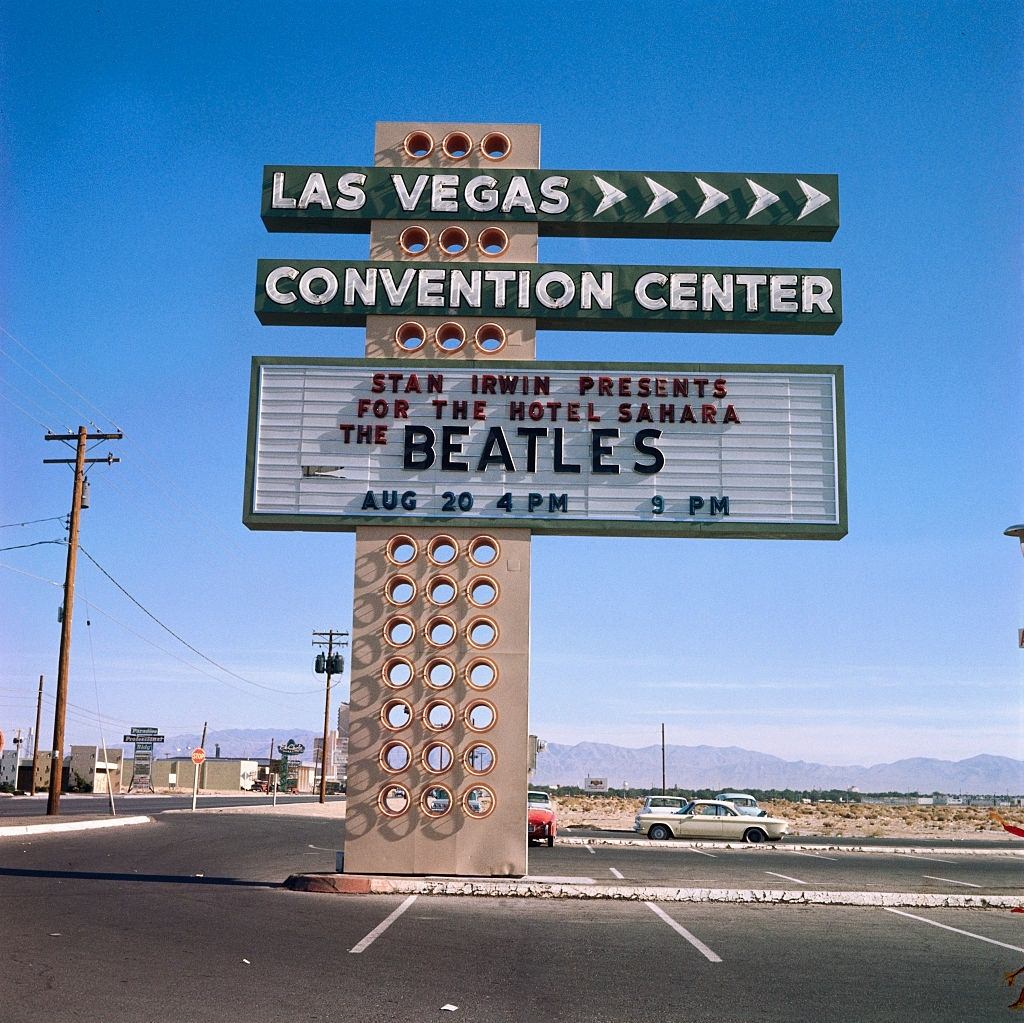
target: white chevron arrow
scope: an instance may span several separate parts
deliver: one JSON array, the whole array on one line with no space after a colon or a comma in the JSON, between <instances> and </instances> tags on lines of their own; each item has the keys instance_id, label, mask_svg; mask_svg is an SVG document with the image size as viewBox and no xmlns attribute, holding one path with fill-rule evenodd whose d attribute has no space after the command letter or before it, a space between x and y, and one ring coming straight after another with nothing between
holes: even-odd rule
<instances>
[{"instance_id":1,"label":"white chevron arrow","mask_svg":"<svg viewBox=\"0 0 1024 1023\"><path fill-rule=\"evenodd\" d=\"M807 200L802 210L797 217L798 221L831 201L831 197L813 187L800 179L796 179L805 195Z\"/></svg>"},{"instance_id":2,"label":"white chevron arrow","mask_svg":"<svg viewBox=\"0 0 1024 1023\"><path fill-rule=\"evenodd\" d=\"M653 195L653 199L650 206L645 214L645 218L678 198L678 194L666 188L650 178L645 176L645 180Z\"/></svg>"},{"instance_id":3,"label":"white chevron arrow","mask_svg":"<svg viewBox=\"0 0 1024 1023\"><path fill-rule=\"evenodd\" d=\"M714 187L698 177L694 178L703 192L705 197L704 201L695 218L699 218L722 203L728 200L728 195Z\"/></svg>"},{"instance_id":4,"label":"white chevron arrow","mask_svg":"<svg viewBox=\"0 0 1024 1023\"><path fill-rule=\"evenodd\" d=\"M747 183L755 195L756 201L748 213L746 219L748 219L760 213L772 205L780 200L780 197L748 178Z\"/></svg>"},{"instance_id":5,"label":"white chevron arrow","mask_svg":"<svg viewBox=\"0 0 1024 1023\"><path fill-rule=\"evenodd\" d=\"M593 175L594 179L599 186L603 194L603 198L594 213L595 216L600 214L622 200L626 198L626 194L600 177Z\"/></svg>"}]
</instances>

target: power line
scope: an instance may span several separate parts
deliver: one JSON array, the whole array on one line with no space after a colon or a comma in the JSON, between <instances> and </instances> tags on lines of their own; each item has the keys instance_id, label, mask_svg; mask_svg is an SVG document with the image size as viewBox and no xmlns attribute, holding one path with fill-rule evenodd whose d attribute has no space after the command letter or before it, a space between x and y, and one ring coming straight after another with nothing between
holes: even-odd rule
<instances>
[{"instance_id":1,"label":"power line","mask_svg":"<svg viewBox=\"0 0 1024 1023\"><path fill-rule=\"evenodd\" d=\"M223 547L225 538L229 541L233 550L240 556L244 556L244 550L239 544L237 538L215 522L205 521L200 518L193 507L182 501L172 489L163 485L157 475L148 471L136 460L135 467L164 497L168 502L172 503L182 510L195 523L199 523L207 532L209 545ZM113 420L94 405L83 395L66 382L5 327L0 324L0 331L26 352L73 393L112 424ZM40 385L80 415L80 409L72 405L18 363L11 354L0 346L0 351ZM49 432L50 426L42 422L25 409L4 395L0 394L24 415ZM130 493L110 479L108 482L123 493ZM221 539L216 541L209 532L212 525ZM48 413L35 401L31 402L41 409L43 416ZM194 535L200 534L200 530L195 530ZM135 452L137 459L140 453Z\"/></svg>"},{"instance_id":2,"label":"power line","mask_svg":"<svg viewBox=\"0 0 1024 1023\"><path fill-rule=\"evenodd\" d=\"M50 430L50 426L42 422L15 402L7 395L0 393L0 397L7 402L37 425L48 431Z\"/></svg>"},{"instance_id":3,"label":"power line","mask_svg":"<svg viewBox=\"0 0 1024 1023\"><path fill-rule=\"evenodd\" d=\"M166 632L191 651L221 671L245 683L268 691L296 695L298 691L290 690L285 690L255 682L230 670L196 648L163 622L132 595L100 565L84 547L79 547L81 551L107 579L133 603ZM308 690L313 693L319 690Z\"/></svg>"},{"instance_id":4,"label":"power line","mask_svg":"<svg viewBox=\"0 0 1024 1023\"><path fill-rule=\"evenodd\" d=\"M0 563L0 568L2 568L38 581L46 583L59 589L63 587L60 582L48 579L30 573L11 565Z\"/></svg>"},{"instance_id":5,"label":"power line","mask_svg":"<svg viewBox=\"0 0 1024 1023\"><path fill-rule=\"evenodd\" d=\"M114 425L116 431L121 432L112 418L108 416L99 409L83 395L62 378L16 337L5 327L0 323L0 331L13 341L53 376L64 386L99 414L101 418Z\"/></svg>"},{"instance_id":6,"label":"power line","mask_svg":"<svg viewBox=\"0 0 1024 1023\"><path fill-rule=\"evenodd\" d=\"M4 347L0 345L0 353L8 358L18 369L59 402L75 413L75 418L86 419L93 427L100 428L84 414L82 409L73 404L24 366ZM34 399L30 399L32 403L40 407Z\"/></svg>"},{"instance_id":7,"label":"power line","mask_svg":"<svg viewBox=\"0 0 1024 1023\"><path fill-rule=\"evenodd\" d=\"M102 608L83 599L84 603L93 611L99 613L138 639L189 668L220 684L251 696L248 691L221 678L188 661L143 635ZM4 569L37 581L45 583L58 589L63 588L60 582L42 577L7 564L0 563L0 569ZM288 696L308 695L319 692L319 689L289 690L263 686L262 688ZM241 677L235 676L251 685L259 685Z\"/></svg>"},{"instance_id":8,"label":"power line","mask_svg":"<svg viewBox=\"0 0 1024 1023\"><path fill-rule=\"evenodd\" d=\"M134 725L134 720L118 718L112 715L99 713L68 701L68 714L86 724L93 724L104 723L111 727L115 725L128 726ZM24 695L22 690L17 690L7 687L0 687L0 692L22 693L22 695L8 696L0 695L0 702L13 703L23 703L27 705L35 704L35 697ZM192 725L168 725L169 730L187 732ZM55 700L55 696L49 693L44 692L43 697L44 701L51 705Z\"/></svg>"},{"instance_id":9,"label":"power line","mask_svg":"<svg viewBox=\"0 0 1024 1023\"><path fill-rule=\"evenodd\" d=\"M0 529L5 528L10 528L18 526L24 526L52 521L63 521L66 519L66 515L60 515L51 517L6 524L0 524Z\"/></svg>"},{"instance_id":10,"label":"power line","mask_svg":"<svg viewBox=\"0 0 1024 1023\"><path fill-rule=\"evenodd\" d=\"M219 538L215 538L209 531L204 535L198 530L192 530L191 539L205 542L212 549L222 552L229 547L239 559L246 557L247 553L238 542L237 537L226 529L217 525L216 520L204 519L172 493L170 489L163 487L152 474L147 473L136 457L131 461L132 468L148 478L162 495L168 504L173 504L182 509L192 522L208 530L211 525L216 527ZM166 527L168 519L157 514L155 504L151 499L136 505L136 512ZM137 494L131 489L120 485L111 475L105 481L105 485L109 485L133 501L137 500ZM132 472L125 472L125 479L132 480Z\"/></svg>"},{"instance_id":11,"label":"power line","mask_svg":"<svg viewBox=\"0 0 1024 1023\"><path fill-rule=\"evenodd\" d=\"M38 401L23 389L15 385L9 378L4 381L7 387L14 390L21 398L27 401L31 405L42 415L47 418L53 418L51 415L51 410L45 407ZM5 352L0 347L0 352L10 357L9 353Z\"/></svg>"},{"instance_id":12,"label":"power line","mask_svg":"<svg viewBox=\"0 0 1024 1023\"><path fill-rule=\"evenodd\" d=\"M66 545L67 541L63 539L59 539L57 540L37 541L37 542L0 548L0 552L22 549L43 545L53 544Z\"/></svg>"}]
</instances>

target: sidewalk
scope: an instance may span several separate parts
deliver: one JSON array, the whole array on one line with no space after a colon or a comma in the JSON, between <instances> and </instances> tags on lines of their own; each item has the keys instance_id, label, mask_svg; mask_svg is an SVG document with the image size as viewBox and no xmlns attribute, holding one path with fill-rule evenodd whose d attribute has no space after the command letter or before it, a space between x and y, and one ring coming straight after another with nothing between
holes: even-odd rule
<instances>
[{"instance_id":1,"label":"sidewalk","mask_svg":"<svg viewBox=\"0 0 1024 1023\"><path fill-rule=\"evenodd\" d=\"M268 797L268 804L231 807L215 807L197 808L196 813L213 814L250 814L319 817L338 819L345 819L347 801L335 799L322 804L316 802L308 803L280 802L276 807L271 804L272 797ZM193 812L189 807L162 811L168 814L189 813Z\"/></svg>"},{"instance_id":2,"label":"sidewalk","mask_svg":"<svg viewBox=\"0 0 1024 1023\"><path fill-rule=\"evenodd\" d=\"M0 837L21 836L90 830L102 828L119 827L152 822L153 817L127 814L112 816L108 813L104 815L97 814L77 816L73 819L56 820L40 816L3 818L4 823L0 827Z\"/></svg>"}]
</instances>

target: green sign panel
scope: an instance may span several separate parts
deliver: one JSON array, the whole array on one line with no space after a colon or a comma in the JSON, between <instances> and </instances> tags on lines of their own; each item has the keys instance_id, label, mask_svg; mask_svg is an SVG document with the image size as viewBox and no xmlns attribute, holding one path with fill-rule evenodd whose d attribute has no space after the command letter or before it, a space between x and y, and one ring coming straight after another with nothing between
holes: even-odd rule
<instances>
[{"instance_id":1,"label":"green sign panel","mask_svg":"<svg viewBox=\"0 0 1024 1023\"><path fill-rule=\"evenodd\" d=\"M840 271L836 269L636 266L561 264L471 264L349 261L259 260L255 307L257 316L264 325L363 326L368 315L385 314L412 317L519 317L536 319L538 329L620 330L753 333L834 334L842 320Z\"/></svg>"},{"instance_id":2,"label":"green sign panel","mask_svg":"<svg viewBox=\"0 0 1024 1023\"><path fill-rule=\"evenodd\" d=\"M564 235L829 241L839 227L838 176L827 174L526 170L367 167L266 166L263 178L262 218L269 231L369 232L371 220L507 221L537 223L540 235Z\"/></svg>"}]
</instances>

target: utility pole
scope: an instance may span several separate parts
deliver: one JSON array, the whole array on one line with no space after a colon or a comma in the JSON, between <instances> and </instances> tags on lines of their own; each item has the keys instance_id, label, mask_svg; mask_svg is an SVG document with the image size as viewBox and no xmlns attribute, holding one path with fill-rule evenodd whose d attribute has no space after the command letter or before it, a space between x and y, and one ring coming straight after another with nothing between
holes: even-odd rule
<instances>
[{"instance_id":1,"label":"utility pole","mask_svg":"<svg viewBox=\"0 0 1024 1023\"><path fill-rule=\"evenodd\" d=\"M322 746L319 803L323 804L326 800L326 771L330 708L331 675L343 672L344 662L342 656L333 649L336 639L340 648L347 642L348 633L330 630L326 632L314 632L313 646L327 647L326 658L323 654L317 655L314 671L326 674L326 683L323 738Z\"/></svg>"},{"instance_id":2,"label":"utility pole","mask_svg":"<svg viewBox=\"0 0 1024 1023\"><path fill-rule=\"evenodd\" d=\"M66 709L75 577L79 534L79 524L85 478L85 465L100 462L110 464L121 461L109 454L105 459L86 459L87 441L122 439L123 434L89 434L85 426L80 426L76 435L46 434L44 439L50 441L77 442L76 459L43 459L44 464L75 464L69 533L56 696L50 781L46 815L57 815L59 811Z\"/></svg>"},{"instance_id":3,"label":"utility pole","mask_svg":"<svg viewBox=\"0 0 1024 1023\"><path fill-rule=\"evenodd\" d=\"M663 722L661 725L661 748L662 770L662 795L666 795L666 779L665 756L665 726Z\"/></svg>"},{"instance_id":4,"label":"utility pole","mask_svg":"<svg viewBox=\"0 0 1024 1023\"><path fill-rule=\"evenodd\" d=\"M21 736L22 728L17 728L13 743L15 750L14 773L14 788L18 789L18 776L21 758L21 747L24 741Z\"/></svg>"},{"instance_id":5,"label":"utility pole","mask_svg":"<svg viewBox=\"0 0 1024 1023\"><path fill-rule=\"evenodd\" d=\"M43 690L44 676L40 675L39 680L33 754L32 767L30 786L30 795L35 795L36 791L36 773L38 768L39 738L41 723L41 714Z\"/></svg>"}]
</instances>

